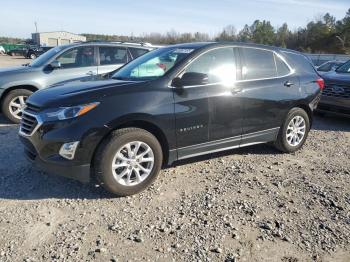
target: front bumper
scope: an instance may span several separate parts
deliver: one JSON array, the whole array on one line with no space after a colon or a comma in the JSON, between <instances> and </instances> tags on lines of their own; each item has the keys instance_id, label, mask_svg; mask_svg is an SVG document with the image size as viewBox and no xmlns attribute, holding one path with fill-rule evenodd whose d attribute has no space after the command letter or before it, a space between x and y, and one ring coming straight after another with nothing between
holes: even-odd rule
<instances>
[{"instance_id":1,"label":"front bumper","mask_svg":"<svg viewBox=\"0 0 350 262\"><path fill-rule=\"evenodd\" d=\"M21 141L24 146L24 150L27 158L36 166L49 174L55 174L71 178L86 183L91 180L91 165L94 153L98 145L105 135L109 133L110 129L104 126L97 127L98 123L90 120L83 116L77 121L62 121L42 123L38 129L30 135L26 135L20 132L19 136ZM63 144L79 140L79 144L75 152L74 159L69 160L61 156L59 152Z\"/></svg>"},{"instance_id":2,"label":"front bumper","mask_svg":"<svg viewBox=\"0 0 350 262\"><path fill-rule=\"evenodd\" d=\"M338 97L322 96L321 95L321 100L318 106L316 111L319 112L335 114L337 115L350 117L350 99Z\"/></svg>"},{"instance_id":3,"label":"front bumper","mask_svg":"<svg viewBox=\"0 0 350 262\"><path fill-rule=\"evenodd\" d=\"M24 146L24 152L27 159L31 162L39 169L49 174L59 175L77 180L83 183L87 183L90 182L90 178L91 168L90 164L77 164L68 160L63 159L57 155L45 160L40 157L37 152L33 144L31 144L31 141L25 137L21 136L20 135L20 139Z\"/></svg>"}]
</instances>

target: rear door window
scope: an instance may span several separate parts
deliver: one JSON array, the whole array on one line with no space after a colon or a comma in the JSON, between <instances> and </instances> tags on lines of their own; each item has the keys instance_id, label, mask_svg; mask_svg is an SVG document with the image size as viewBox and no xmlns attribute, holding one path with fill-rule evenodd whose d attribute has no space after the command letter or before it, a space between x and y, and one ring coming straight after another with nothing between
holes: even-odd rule
<instances>
[{"instance_id":1,"label":"rear door window","mask_svg":"<svg viewBox=\"0 0 350 262\"><path fill-rule=\"evenodd\" d=\"M140 56L144 55L145 53L149 52L148 50L139 48L128 48L130 52L133 59L135 59Z\"/></svg>"},{"instance_id":2,"label":"rear door window","mask_svg":"<svg viewBox=\"0 0 350 262\"><path fill-rule=\"evenodd\" d=\"M127 49L124 47L117 47L103 46L99 46L99 51L100 65L107 65L124 64L128 62L128 58Z\"/></svg>"},{"instance_id":3,"label":"rear door window","mask_svg":"<svg viewBox=\"0 0 350 262\"><path fill-rule=\"evenodd\" d=\"M256 80L277 77L277 71L273 52L267 50L252 48L240 48L242 57L242 76L244 80Z\"/></svg>"}]
</instances>

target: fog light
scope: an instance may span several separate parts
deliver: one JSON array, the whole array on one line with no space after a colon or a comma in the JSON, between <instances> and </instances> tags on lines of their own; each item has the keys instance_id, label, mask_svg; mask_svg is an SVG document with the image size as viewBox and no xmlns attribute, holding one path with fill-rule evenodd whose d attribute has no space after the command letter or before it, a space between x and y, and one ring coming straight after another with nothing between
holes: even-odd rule
<instances>
[{"instance_id":1,"label":"fog light","mask_svg":"<svg viewBox=\"0 0 350 262\"><path fill-rule=\"evenodd\" d=\"M79 141L75 142L72 142L63 144L60 149L59 154L63 157L69 160L72 160L74 157L76 149L79 143Z\"/></svg>"}]
</instances>

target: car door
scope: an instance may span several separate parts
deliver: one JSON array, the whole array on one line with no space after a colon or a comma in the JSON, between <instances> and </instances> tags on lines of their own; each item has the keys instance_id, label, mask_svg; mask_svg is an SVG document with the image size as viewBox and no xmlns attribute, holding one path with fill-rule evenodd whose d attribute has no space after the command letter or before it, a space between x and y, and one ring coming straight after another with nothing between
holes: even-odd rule
<instances>
[{"instance_id":1,"label":"car door","mask_svg":"<svg viewBox=\"0 0 350 262\"><path fill-rule=\"evenodd\" d=\"M274 140L278 133L279 129L286 114L293 105L294 101L300 98L300 86L298 77L294 75L292 70L288 64L284 61L283 57L274 51L257 48L247 47L239 47L242 66L241 70L242 74L242 81L237 82L237 87L242 91L241 95L243 106L243 125L242 144L256 143L270 141Z\"/></svg>"},{"instance_id":2,"label":"car door","mask_svg":"<svg viewBox=\"0 0 350 262\"><path fill-rule=\"evenodd\" d=\"M236 78L234 47L223 47L214 49L206 52L195 59L183 70L179 76L180 79L188 75L192 75L201 74L207 77L206 83L195 85L185 86L181 89L175 89L174 95L175 101L176 127L176 132L178 144L178 156L180 159L190 156L203 154L209 152L219 151L225 148L238 147L240 142L242 118L241 117L241 106L239 96L234 85Z\"/></svg>"},{"instance_id":3,"label":"car door","mask_svg":"<svg viewBox=\"0 0 350 262\"><path fill-rule=\"evenodd\" d=\"M98 67L98 73L99 75L108 73L113 71L117 69L127 63L130 59L126 47L114 46L99 46L99 51L98 60L99 64Z\"/></svg>"},{"instance_id":4,"label":"car door","mask_svg":"<svg viewBox=\"0 0 350 262\"><path fill-rule=\"evenodd\" d=\"M77 80L90 78L97 74L97 65L96 61L95 52L96 51L94 46L82 46L69 49L58 56L55 60L59 62L60 66L59 68L53 68L49 65L44 68L44 73L45 85L47 86L58 83Z\"/></svg>"}]
</instances>

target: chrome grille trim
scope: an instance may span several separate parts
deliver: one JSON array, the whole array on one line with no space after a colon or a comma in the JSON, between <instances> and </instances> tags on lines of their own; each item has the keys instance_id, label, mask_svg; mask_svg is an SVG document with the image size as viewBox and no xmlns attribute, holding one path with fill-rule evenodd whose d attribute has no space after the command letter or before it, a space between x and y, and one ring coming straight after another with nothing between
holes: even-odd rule
<instances>
[{"instance_id":1,"label":"chrome grille trim","mask_svg":"<svg viewBox=\"0 0 350 262\"><path fill-rule=\"evenodd\" d=\"M35 115L26 111L27 110L23 110L22 114L22 118L19 131L19 135L27 137L33 136L32 135L39 129L43 122L42 121L38 115Z\"/></svg>"}]
</instances>

